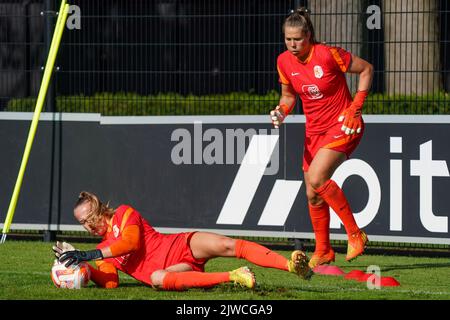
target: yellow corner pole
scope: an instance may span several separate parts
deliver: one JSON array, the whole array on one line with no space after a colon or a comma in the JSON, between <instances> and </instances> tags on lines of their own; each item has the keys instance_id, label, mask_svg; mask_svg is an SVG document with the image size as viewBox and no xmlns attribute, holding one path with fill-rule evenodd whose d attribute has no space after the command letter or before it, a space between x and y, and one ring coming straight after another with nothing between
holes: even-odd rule
<instances>
[{"instance_id":1,"label":"yellow corner pole","mask_svg":"<svg viewBox=\"0 0 450 320\"><path fill-rule=\"evenodd\" d=\"M58 52L61 37L59 37L58 41L59 30L64 27L63 26L65 23L66 18L62 24L61 23L62 19L64 18L64 14L66 5L66 0L62 0L61 3L58 13L57 21L55 25L55 29L53 35L48 55L47 62L45 69L46 70L51 57L54 55L56 60L57 50ZM39 93L38 98L39 99L41 93L42 87L45 83L44 81L45 77L45 71L44 72L44 76L41 85L41 89ZM43 95L43 99L44 101L45 99L46 95L48 86L47 82L45 89L45 95ZM50 80L52 72L50 72L49 80ZM38 104L36 104L36 105L35 114L37 109ZM53 70L54 62L53 60L52 69L50 70ZM41 106L41 110L43 105L43 101ZM62 29L61 31L61 35L62 37ZM56 53L53 52L56 50Z\"/></svg>"},{"instance_id":2,"label":"yellow corner pole","mask_svg":"<svg viewBox=\"0 0 450 320\"><path fill-rule=\"evenodd\" d=\"M20 168L13 193L3 228L2 237L0 243L5 243L6 235L9 231L16 207L25 171L36 132L41 111L46 97L49 84L53 71L56 58L63 32L69 9L69 5L66 4L66 0L62 0L50 48L38 97L25 148Z\"/></svg>"}]
</instances>

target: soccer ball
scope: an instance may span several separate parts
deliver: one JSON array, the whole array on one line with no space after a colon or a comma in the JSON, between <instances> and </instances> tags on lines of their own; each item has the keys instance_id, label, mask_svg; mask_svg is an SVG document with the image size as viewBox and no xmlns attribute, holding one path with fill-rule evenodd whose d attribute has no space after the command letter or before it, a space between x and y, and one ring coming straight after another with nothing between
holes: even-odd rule
<instances>
[{"instance_id":1,"label":"soccer ball","mask_svg":"<svg viewBox=\"0 0 450 320\"><path fill-rule=\"evenodd\" d=\"M82 262L76 266L71 266L67 267L63 264L58 262L56 259L54 263L51 270L51 278L55 286L59 288L72 289L79 289L83 287L87 286L90 278L90 270L86 262Z\"/></svg>"}]
</instances>

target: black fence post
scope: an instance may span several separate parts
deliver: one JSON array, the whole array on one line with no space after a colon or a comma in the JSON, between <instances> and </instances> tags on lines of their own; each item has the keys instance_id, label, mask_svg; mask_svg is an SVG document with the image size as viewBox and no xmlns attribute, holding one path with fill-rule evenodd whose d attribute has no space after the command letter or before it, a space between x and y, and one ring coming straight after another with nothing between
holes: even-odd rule
<instances>
[{"instance_id":1,"label":"black fence post","mask_svg":"<svg viewBox=\"0 0 450 320\"><path fill-rule=\"evenodd\" d=\"M306 240L302 239L295 238L294 241L294 246L295 250L300 250L305 251L305 241Z\"/></svg>"},{"instance_id":2,"label":"black fence post","mask_svg":"<svg viewBox=\"0 0 450 320\"><path fill-rule=\"evenodd\" d=\"M48 225L48 229L44 230L43 241L46 242L54 241L56 238L56 231L51 229L53 205L54 182L55 160L54 162L55 154L55 121L53 121L52 137L51 138L52 144L51 167L49 198ZM47 58L51 47L51 44L55 27L55 18L57 15L53 5L54 0L45 0L44 7L42 14L45 20L45 24L44 41L46 53L45 57ZM46 103L45 111L49 112L56 112L56 97L54 87L54 77L52 77L47 90Z\"/></svg>"},{"instance_id":3,"label":"black fence post","mask_svg":"<svg viewBox=\"0 0 450 320\"><path fill-rule=\"evenodd\" d=\"M45 57L47 57L50 50L54 29L55 18L57 14L53 7L53 0L45 0L44 9L42 13L44 17L45 21L44 43L45 45L46 53ZM49 84L47 92L46 101L46 106L45 110L48 112L55 112L55 93L53 83L53 77ZM42 71L43 71L46 61L43 61Z\"/></svg>"}]
</instances>

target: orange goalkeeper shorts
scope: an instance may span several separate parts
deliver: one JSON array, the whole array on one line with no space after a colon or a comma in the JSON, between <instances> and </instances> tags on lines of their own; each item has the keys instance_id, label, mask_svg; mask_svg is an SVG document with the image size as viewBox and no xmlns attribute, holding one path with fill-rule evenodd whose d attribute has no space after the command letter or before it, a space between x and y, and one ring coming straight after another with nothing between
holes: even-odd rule
<instances>
[{"instance_id":1,"label":"orange goalkeeper shorts","mask_svg":"<svg viewBox=\"0 0 450 320\"><path fill-rule=\"evenodd\" d=\"M192 237L196 232L186 232L173 235L175 239L167 253L166 260L164 264L164 268L177 264L181 263L185 263L191 266L193 271L204 272L204 266L208 259L197 259L194 257L190 248L190 241Z\"/></svg>"},{"instance_id":2,"label":"orange goalkeeper shorts","mask_svg":"<svg viewBox=\"0 0 450 320\"><path fill-rule=\"evenodd\" d=\"M312 161L320 148L325 148L332 149L336 151L344 153L348 159L353 151L356 149L363 135L365 126L363 122L361 132L357 134L347 135L341 130L342 124L343 123L339 122L324 133L313 135L305 135L303 158L303 171L307 172Z\"/></svg>"}]
</instances>

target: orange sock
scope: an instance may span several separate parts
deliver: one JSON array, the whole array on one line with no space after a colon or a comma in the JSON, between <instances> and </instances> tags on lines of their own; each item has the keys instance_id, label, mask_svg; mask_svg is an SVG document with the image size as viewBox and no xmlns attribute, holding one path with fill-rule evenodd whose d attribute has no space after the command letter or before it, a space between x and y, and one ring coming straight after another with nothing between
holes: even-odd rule
<instances>
[{"instance_id":1,"label":"orange sock","mask_svg":"<svg viewBox=\"0 0 450 320\"><path fill-rule=\"evenodd\" d=\"M168 290L174 290L179 291L184 290L190 288L202 288L211 287L218 284L230 281L229 272L205 273L203 272L189 271L187 272L168 272L165 276L163 280L163 289Z\"/></svg>"},{"instance_id":2,"label":"orange sock","mask_svg":"<svg viewBox=\"0 0 450 320\"><path fill-rule=\"evenodd\" d=\"M325 201L319 205L313 205L308 202L310 216L313 228L315 235L315 253L324 253L328 252L331 246L330 243L329 233L330 215L329 210L329 206Z\"/></svg>"},{"instance_id":3,"label":"orange sock","mask_svg":"<svg viewBox=\"0 0 450 320\"><path fill-rule=\"evenodd\" d=\"M288 269L288 260L283 256L263 246L256 243L244 240L238 239L235 246L236 257L240 259L242 258L259 266L266 267L274 268L287 271Z\"/></svg>"},{"instance_id":4,"label":"orange sock","mask_svg":"<svg viewBox=\"0 0 450 320\"><path fill-rule=\"evenodd\" d=\"M354 218L353 213L347 200L342 190L334 181L330 179L321 186L315 190L319 194L321 198L327 202L330 207L334 210L339 217L343 223L345 228L348 235L350 235L360 230L356 223Z\"/></svg>"}]
</instances>

